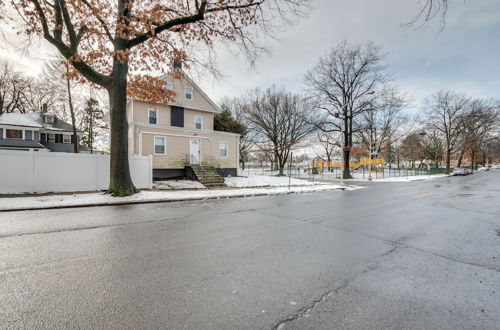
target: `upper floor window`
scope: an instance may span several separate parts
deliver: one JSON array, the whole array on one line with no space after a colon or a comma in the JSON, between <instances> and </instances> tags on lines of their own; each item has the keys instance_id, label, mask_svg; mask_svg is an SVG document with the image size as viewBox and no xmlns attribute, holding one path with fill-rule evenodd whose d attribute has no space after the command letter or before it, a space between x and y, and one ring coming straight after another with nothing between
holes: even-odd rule
<instances>
[{"instance_id":1,"label":"upper floor window","mask_svg":"<svg viewBox=\"0 0 500 330\"><path fill-rule=\"evenodd\" d=\"M45 114L44 117L44 121L45 123L50 125L54 124L54 116L50 114Z\"/></svg>"},{"instance_id":2,"label":"upper floor window","mask_svg":"<svg viewBox=\"0 0 500 330\"><path fill-rule=\"evenodd\" d=\"M191 87L185 87L185 99L188 100L193 100L193 88Z\"/></svg>"},{"instance_id":3,"label":"upper floor window","mask_svg":"<svg viewBox=\"0 0 500 330\"><path fill-rule=\"evenodd\" d=\"M173 84L171 83L165 83L164 88L168 90L173 91Z\"/></svg>"},{"instance_id":4,"label":"upper floor window","mask_svg":"<svg viewBox=\"0 0 500 330\"><path fill-rule=\"evenodd\" d=\"M202 129L203 117L201 116L194 116L194 128L200 130Z\"/></svg>"},{"instance_id":5,"label":"upper floor window","mask_svg":"<svg viewBox=\"0 0 500 330\"><path fill-rule=\"evenodd\" d=\"M162 136L154 136L154 154L157 155L165 155L166 153L166 137Z\"/></svg>"},{"instance_id":6,"label":"upper floor window","mask_svg":"<svg viewBox=\"0 0 500 330\"><path fill-rule=\"evenodd\" d=\"M148 123L151 124L157 124L158 122L158 111L153 109L148 109Z\"/></svg>"},{"instance_id":7,"label":"upper floor window","mask_svg":"<svg viewBox=\"0 0 500 330\"><path fill-rule=\"evenodd\" d=\"M222 157L227 157L228 155L228 143L226 141L223 141L219 142L219 156Z\"/></svg>"},{"instance_id":8,"label":"upper floor window","mask_svg":"<svg viewBox=\"0 0 500 330\"><path fill-rule=\"evenodd\" d=\"M22 130L10 129L6 129L6 133L5 131L6 137L8 139L22 139L23 137L23 132Z\"/></svg>"}]
</instances>

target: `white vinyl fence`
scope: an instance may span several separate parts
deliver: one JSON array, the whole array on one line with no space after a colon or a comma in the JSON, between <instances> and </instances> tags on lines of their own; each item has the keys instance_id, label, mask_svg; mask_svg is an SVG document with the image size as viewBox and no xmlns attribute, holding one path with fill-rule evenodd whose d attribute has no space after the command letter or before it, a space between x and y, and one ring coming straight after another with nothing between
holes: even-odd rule
<instances>
[{"instance_id":1,"label":"white vinyl fence","mask_svg":"<svg viewBox=\"0 0 500 330\"><path fill-rule=\"evenodd\" d=\"M109 155L95 154L79 154L56 152L19 151L0 150L0 193L5 194L39 192L62 192L106 190L109 185L110 159ZM135 187L142 189L152 189L152 158L145 156L134 156L129 158L131 176Z\"/></svg>"}]
</instances>

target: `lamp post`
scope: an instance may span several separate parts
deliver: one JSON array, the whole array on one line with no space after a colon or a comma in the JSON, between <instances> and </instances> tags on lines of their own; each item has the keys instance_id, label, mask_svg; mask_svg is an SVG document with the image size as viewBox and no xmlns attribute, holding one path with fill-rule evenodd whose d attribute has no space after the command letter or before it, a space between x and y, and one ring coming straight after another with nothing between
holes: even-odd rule
<instances>
[{"instance_id":1,"label":"lamp post","mask_svg":"<svg viewBox=\"0 0 500 330\"><path fill-rule=\"evenodd\" d=\"M341 184L343 184L344 180L344 150L346 146L345 145L343 137L341 140ZM362 97L366 95L370 95L375 94L375 91L370 91L366 93L361 95L357 97L346 103L341 106L342 113L344 113L348 104L352 104L355 101ZM339 112L337 112L333 115L337 118L341 118ZM345 132L342 128L342 124L341 126L341 134ZM346 117L345 117L341 119L349 118L348 114ZM344 127L345 130L347 130L347 127Z\"/></svg>"}]
</instances>

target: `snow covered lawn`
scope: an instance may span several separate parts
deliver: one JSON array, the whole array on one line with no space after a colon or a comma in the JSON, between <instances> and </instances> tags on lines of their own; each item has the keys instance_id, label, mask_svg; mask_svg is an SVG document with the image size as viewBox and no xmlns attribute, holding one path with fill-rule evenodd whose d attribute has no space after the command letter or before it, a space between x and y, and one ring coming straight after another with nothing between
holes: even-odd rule
<instances>
[{"instance_id":1,"label":"snow covered lawn","mask_svg":"<svg viewBox=\"0 0 500 330\"><path fill-rule=\"evenodd\" d=\"M448 176L449 175L443 174L437 174L435 175L425 175L402 177L396 177L375 179L372 181L379 182L400 182L419 181L431 180L433 179L440 178Z\"/></svg>"},{"instance_id":2,"label":"snow covered lawn","mask_svg":"<svg viewBox=\"0 0 500 330\"><path fill-rule=\"evenodd\" d=\"M289 177L267 176L249 176L247 177L237 177L225 178L225 182L227 186L240 188L245 187L288 187L289 183ZM297 179L291 178L291 186L311 186L321 184L317 182L311 182L304 180Z\"/></svg>"},{"instance_id":3,"label":"snow covered lawn","mask_svg":"<svg viewBox=\"0 0 500 330\"><path fill-rule=\"evenodd\" d=\"M322 184L324 185L304 186L294 186L289 191L287 187L259 188L225 189L209 190L175 191L143 191L132 196L119 198L110 196L103 193L96 193L65 195L61 195L20 197L8 197L0 198L0 211L31 209L41 209L59 207L110 205L130 204L165 201L165 202L178 201L193 200L216 199L221 198L287 194L294 193L302 193L320 191L346 189L351 190L360 188L361 187L335 185L331 184Z\"/></svg>"},{"instance_id":4,"label":"snow covered lawn","mask_svg":"<svg viewBox=\"0 0 500 330\"><path fill-rule=\"evenodd\" d=\"M186 180L166 180L164 181L155 181L153 185L155 190L156 189L164 190L179 189L205 189L206 187L198 181Z\"/></svg>"}]
</instances>

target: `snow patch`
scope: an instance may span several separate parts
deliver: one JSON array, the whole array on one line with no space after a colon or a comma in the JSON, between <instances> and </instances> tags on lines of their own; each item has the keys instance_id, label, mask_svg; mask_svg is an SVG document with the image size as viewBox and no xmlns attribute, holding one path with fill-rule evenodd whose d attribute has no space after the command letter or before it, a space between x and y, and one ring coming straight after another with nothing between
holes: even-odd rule
<instances>
[{"instance_id":1,"label":"snow patch","mask_svg":"<svg viewBox=\"0 0 500 330\"><path fill-rule=\"evenodd\" d=\"M174 189L202 189L206 188L205 186L198 181L186 180L167 180L163 181L158 181L154 182L154 188L157 189L163 190Z\"/></svg>"},{"instance_id":2,"label":"snow patch","mask_svg":"<svg viewBox=\"0 0 500 330\"><path fill-rule=\"evenodd\" d=\"M289 177L267 176L249 176L247 177L237 177L225 178L225 182L227 186L240 188L245 187L288 187L289 183ZM292 178L290 181L290 186L311 186L316 185L322 183L315 182L315 183L304 180L296 179Z\"/></svg>"},{"instance_id":3,"label":"snow patch","mask_svg":"<svg viewBox=\"0 0 500 330\"><path fill-rule=\"evenodd\" d=\"M132 196L124 197L113 197L104 193L93 193L66 195L57 195L34 197L8 197L0 198L0 211L40 208L105 205L129 204L143 202L199 200L222 198L288 194L291 193L302 193L333 190L349 190L358 189L361 187L324 184L325 185L305 186L285 187L263 188L227 189L207 190L175 191L143 191Z\"/></svg>"}]
</instances>

